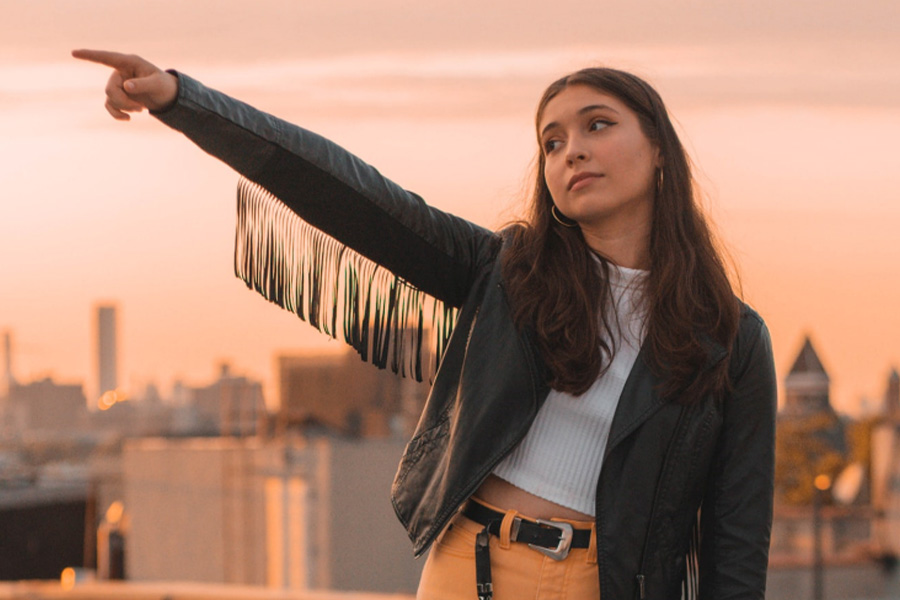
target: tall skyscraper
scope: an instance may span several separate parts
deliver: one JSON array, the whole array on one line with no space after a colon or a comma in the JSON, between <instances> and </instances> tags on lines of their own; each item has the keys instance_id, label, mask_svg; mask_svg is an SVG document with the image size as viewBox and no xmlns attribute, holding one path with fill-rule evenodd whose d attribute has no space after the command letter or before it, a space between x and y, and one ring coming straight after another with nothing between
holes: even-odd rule
<instances>
[{"instance_id":1,"label":"tall skyscraper","mask_svg":"<svg viewBox=\"0 0 900 600\"><path fill-rule=\"evenodd\" d=\"M98 379L97 397L102 396L105 392L114 390L118 387L117 358L117 308L113 305L98 305L96 313L97 357Z\"/></svg>"}]
</instances>

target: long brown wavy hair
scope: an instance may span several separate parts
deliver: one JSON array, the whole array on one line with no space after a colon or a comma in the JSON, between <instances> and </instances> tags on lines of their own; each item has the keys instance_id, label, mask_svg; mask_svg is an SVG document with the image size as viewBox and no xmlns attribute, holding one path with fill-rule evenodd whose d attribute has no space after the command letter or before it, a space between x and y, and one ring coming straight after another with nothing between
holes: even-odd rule
<instances>
[{"instance_id":1,"label":"long brown wavy hair","mask_svg":"<svg viewBox=\"0 0 900 600\"><path fill-rule=\"evenodd\" d=\"M652 371L661 379L660 394L688 404L711 392L721 392L728 386L727 360L721 360L712 368L704 369L713 359L710 340L729 350L737 332L740 310L722 258L697 200L689 160L658 93L648 83L630 73L608 68L587 68L561 78L546 88L536 112L536 129L550 100L570 85L585 85L618 98L637 115L644 135L658 147L662 160L653 207L649 246L650 269L641 289L647 313L642 351ZM589 249L580 228L563 226L551 216L552 198L544 179L545 155L539 150L532 200L526 220L506 230L509 239L503 259L503 272L517 327L533 329L543 359L549 370L549 384L555 389L577 395L584 393L608 368L616 350L608 341L616 338L610 334L617 325L616 315L602 311L610 297L609 262Z\"/></svg>"}]
</instances>

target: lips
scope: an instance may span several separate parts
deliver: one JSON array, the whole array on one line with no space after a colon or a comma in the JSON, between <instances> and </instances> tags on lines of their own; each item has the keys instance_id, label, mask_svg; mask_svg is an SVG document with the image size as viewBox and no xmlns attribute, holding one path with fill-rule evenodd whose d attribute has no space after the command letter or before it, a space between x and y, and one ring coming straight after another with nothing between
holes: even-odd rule
<instances>
[{"instance_id":1,"label":"lips","mask_svg":"<svg viewBox=\"0 0 900 600\"><path fill-rule=\"evenodd\" d=\"M572 176L568 182L567 189L570 191L578 187L582 187L588 184L589 181L595 179L602 178L604 174L589 172L582 172Z\"/></svg>"}]
</instances>

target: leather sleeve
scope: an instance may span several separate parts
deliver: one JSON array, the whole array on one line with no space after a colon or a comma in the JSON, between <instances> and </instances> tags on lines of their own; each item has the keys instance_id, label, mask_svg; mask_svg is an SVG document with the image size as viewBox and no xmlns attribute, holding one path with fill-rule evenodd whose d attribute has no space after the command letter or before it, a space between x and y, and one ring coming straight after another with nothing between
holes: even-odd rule
<instances>
[{"instance_id":1,"label":"leather sleeve","mask_svg":"<svg viewBox=\"0 0 900 600\"><path fill-rule=\"evenodd\" d=\"M770 336L762 319L751 311L742 317L740 331L734 348L731 374L732 392L723 401L723 423L701 513L700 572L700 598L705 600L764 599L773 505L776 398L776 382Z\"/></svg>"},{"instance_id":2,"label":"leather sleeve","mask_svg":"<svg viewBox=\"0 0 900 600\"><path fill-rule=\"evenodd\" d=\"M222 160L244 176L265 188L307 222L399 276L419 289L453 306L461 305L480 267L488 263L499 244L499 236L470 222L430 207L418 196L405 190L383 176L374 168L331 141L206 87L190 77L176 73L179 79L179 91L176 103L164 111L153 113L159 120L183 133L205 151Z\"/></svg>"}]
</instances>

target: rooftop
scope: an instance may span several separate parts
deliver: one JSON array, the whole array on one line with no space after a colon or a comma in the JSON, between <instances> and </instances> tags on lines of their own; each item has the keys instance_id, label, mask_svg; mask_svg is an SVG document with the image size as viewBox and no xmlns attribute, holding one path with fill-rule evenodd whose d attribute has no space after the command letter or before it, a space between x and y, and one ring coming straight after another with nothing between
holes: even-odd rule
<instances>
[{"instance_id":1,"label":"rooftop","mask_svg":"<svg viewBox=\"0 0 900 600\"><path fill-rule=\"evenodd\" d=\"M21 581L17 582L0 582L0 600L172 600L413 600L413 596L404 594L388 594L360 592L276 590L262 587L178 582L107 582L89 581L65 588L59 582L51 581Z\"/></svg>"}]
</instances>

